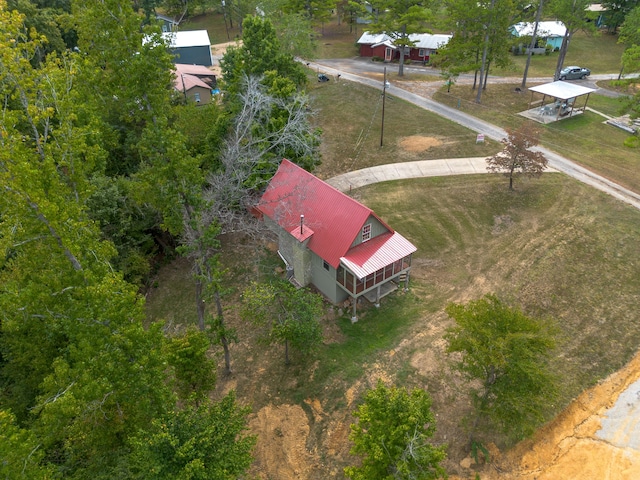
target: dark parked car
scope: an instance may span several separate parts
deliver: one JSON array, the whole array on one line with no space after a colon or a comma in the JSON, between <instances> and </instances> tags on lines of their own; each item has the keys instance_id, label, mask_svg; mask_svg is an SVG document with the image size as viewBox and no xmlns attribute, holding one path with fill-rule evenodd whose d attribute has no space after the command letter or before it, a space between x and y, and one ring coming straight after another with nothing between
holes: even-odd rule
<instances>
[{"instance_id":1,"label":"dark parked car","mask_svg":"<svg viewBox=\"0 0 640 480\"><path fill-rule=\"evenodd\" d=\"M584 79L591 74L589 69L576 66L571 66L563 68L560 72L559 80L565 80Z\"/></svg>"},{"instance_id":2,"label":"dark parked car","mask_svg":"<svg viewBox=\"0 0 640 480\"><path fill-rule=\"evenodd\" d=\"M318 74L318 81L321 82L328 82L329 80L328 76L324 74Z\"/></svg>"}]
</instances>

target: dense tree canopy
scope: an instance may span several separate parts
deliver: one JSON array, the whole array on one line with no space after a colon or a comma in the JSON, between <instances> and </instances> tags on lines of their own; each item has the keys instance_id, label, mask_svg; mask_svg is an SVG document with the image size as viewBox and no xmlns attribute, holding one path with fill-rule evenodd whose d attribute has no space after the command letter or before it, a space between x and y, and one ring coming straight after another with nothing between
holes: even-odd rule
<instances>
[{"instance_id":1,"label":"dense tree canopy","mask_svg":"<svg viewBox=\"0 0 640 480\"><path fill-rule=\"evenodd\" d=\"M168 344L161 324L145 325L144 299L111 263L117 252L100 227L110 225L106 218L126 218L119 199L126 196L133 207L132 191L157 190L136 204L148 204L154 224L178 231L182 226L183 206L199 199L204 180L198 157L190 156L180 133L171 128L171 102L170 63L164 46L142 44L141 21L127 0L85 1L72 5L82 52L65 52L35 61L47 39L25 25L25 18L0 0L0 93L4 109L0 124L0 349L0 416L3 435L2 450L9 444L12 452L0 466L5 477L116 478L129 463L134 438L174 412L182 414L173 385L182 398L200 400L211 389L213 365L204 361L209 339L194 335ZM224 418L232 422L224 448L241 450L234 461L234 478L248 466L250 445L241 438L246 412L230 397L221 404L206 402L184 411L185 417L212 420L202 427L225 430ZM219 458L208 450L197 453L210 460L198 467L202 478L209 478L231 458Z\"/></svg>"},{"instance_id":2,"label":"dense tree canopy","mask_svg":"<svg viewBox=\"0 0 640 480\"><path fill-rule=\"evenodd\" d=\"M445 471L440 464L445 458L445 450L443 446L434 446L428 442L435 432L435 418L431 410L431 398L425 390L415 389L409 392L404 388L386 386L379 380L377 386L366 393L364 401L353 414L357 419L357 423L352 424L349 438L353 443L351 454L361 456L362 460L361 465L345 467L345 474L353 480L386 479L405 479L428 480L447 477Z\"/></svg>"},{"instance_id":3,"label":"dense tree canopy","mask_svg":"<svg viewBox=\"0 0 640 480\"><path fill-rule=\"evenodd\" d=\"M472 438L481 419L487 420L514 439L518 440L531 434L544 419L547 409L557 394L556 378L549 369L549 357L556 345L555 336L558 328L549 320L531 318L517 309L506 305L493 295L487 295L481 299L464 304L450 304L446 309L447 314L457 323L454 327L449 328L445 337L449 342L447 352L462 354L456 362L457 368L470 380L479 381L472 389L476 416L471 433Z\"/></svg>"}]
</instances>

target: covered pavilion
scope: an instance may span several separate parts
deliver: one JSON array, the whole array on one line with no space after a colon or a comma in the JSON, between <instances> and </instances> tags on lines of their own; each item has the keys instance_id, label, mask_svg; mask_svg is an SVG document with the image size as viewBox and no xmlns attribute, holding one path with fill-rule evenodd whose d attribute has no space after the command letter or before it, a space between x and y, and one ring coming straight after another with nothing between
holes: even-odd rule
<instances>
[{"instance_id":1,"label":"covered pavilion","mask_svg":"<svg viewBox=\"0 0 640 480\"><path fill-rule=\"evenodd\" d=\"M563 81L552 82L528 88L531 92L531 97L528 110L519 114L540 123L550 123L584 113L588 100L590 94L596 91L596 89L575 84ZM542 98L538 100L534 101L535 94L542 94ZM584 103L580 98L583 97L584 97Z\"/></svg>"}]
</instances>

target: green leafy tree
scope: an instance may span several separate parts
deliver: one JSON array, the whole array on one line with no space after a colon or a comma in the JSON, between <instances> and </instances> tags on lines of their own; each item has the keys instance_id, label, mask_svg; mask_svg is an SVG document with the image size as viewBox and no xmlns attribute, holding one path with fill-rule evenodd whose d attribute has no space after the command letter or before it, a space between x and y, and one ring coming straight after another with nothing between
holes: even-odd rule
<instances>
[{"instance_id":1,"label":"green leafy tree","mask_svg":"<svg viewBox=\"0 0 640 480\"><path fill-rule=\"evenodd\" d=\"M18 412L20 424L29 426L49 463L66 478L104 477L126 452L125 438L173 406L175 400L166 383L165 360L161 352L164 339L159 324L143 329L144 303L135 286L126 282L109 265L116 251L87 215L86 203L93 190L88 178L102 166L105 158L89 122L81 116L73 87L83 66L75 54L61 58L47 57L39 69L34 69L31 62L41 37L34 33L26 35L22 16L0 9L0 90L5 108L0 124L0 189L0 307L2 318L0 335L2 408Z\"/></svg>"},{"instance_id":2,"label":"green leafy tree","mask_svg":"<svg viewBox=\"0 0 640 480\"><path fill-rule=\"evenodd\" d=\"M622 59L623 70L630 72L640 71L640 45L633 45L625 50ZM625 102L624 108L630 112L633 118L638 118L640 115L640 93L636 93L635 95L629 97ZM630 77L626 80L620 82L626 84L634 83L638 80L634 77Z\"/></svg>"},{"instance_id":3,"label":"green leafy tree","mask_svg":"<svg viewBox=\"0 0 640 480\"><path fill-rule=\"evenodd\" d=\"M639 4L638 0L604 0L602 3L606 16L607 27L610 32L615 32L627 19L630 12L637 8Z\"/></svg>"},{"instance_id":4,"label":"green leafy tree","mask_svg":"<svg viewBox=\"0 0 640 480\"><path fill-rule=\"evenodd\" d=\"M445 26L454 33L452 38L445 48L439 51L438 61L445 70L454 76L463 72L475 71L473 88L477 87L476 102L481 103L482 92L487 86L489 72L492 65L505 66L511 62L508 53L511 40L511 35L508 28L519 14L519 10L514 0L491 0L480 2L475 2L468 0L447 0L446 5L448 14Z\"/></svg>"},{"instance_id":5,"label":"green leafy tree","mask_svg":"<svg viewBox=\"0 0 640 480\"><path fill-rule=\"evenodd\" d=\"M415 389L409 392L405 388L387 387L379 380L376 388L367 392L364 401L353 414L358 420L351 428L349 439L354 443L350 453L362 457L361 466L349 466L344 469L348 478L355 480L384 479L415 479L426 480L446 477L446 473L441 464L446 455L444 446L434 446L429 442L436 429L434 416L431 410L431 399L425 390Z\"/></svg>"},{"instance_id":6,"label":"green leafy tree","mask_svg":"<svg viewBox=\"0 0 640 480\"><path fill-rule=\"evenodd\" d=\"M198 408L188 407L183 410L172 412L163 418L154 420L150 428L144 429L132 440L128 478L150 480L235 480L242 477L252 463L251 451L255 443L255 437L247 435L246 417L250 412L251 408L238 406L235 400L235 396L232 391L218 403L207 403Z\"/></svg>"},{"instance_id":7,"label":"green leafy tree","mask_svg":"<svg viewBox=\"0 0 640 480\"><path fill-rule=\"evenodd\" d=\"M445 3L448 14L443 27L452 30L454 34L448 43L438 51L437 63L447 75L454 77L462 73L472 71L476 72L473 88L477 86L477 73L480 67L480 60L482 45L482 29L478 19L484 15L484 8L482 4L466 0L447 0Z\"/></svg>"},{"instance_id":8,"label":"green leafy tree","mask_svg":"<svg viewBox=\"0 0 640 480\"><path fill-rule=\"evenodd\" d=\"M198 316L198 326L203 333L209 326L208 332L216 343L221 344L223 348L226 374L231 374L231 362L229 345L231 341L235 340L235 331L226 326L221 297L221 285L224 273L219 261L220 245L219 236L222 230L217 221L216 215L226 209L217 209L205 201L197 206L185 208L184 219L184 229L182 237L182 245L178 248L178 252L190 259L193 266L193 274L196 286L196 308ZM213 299L216 309L216 315L212 317L206 310L206 306ZM231 217L242 219L238 214Z\"/></svg>"},{"instance_id":9,"label":"green leafy tree","mask_svg":"<svg viewBox=\"0 0 640 480\"><path fill-rule=\"evenodd\" d=\"M73 14L78 33L78 40L83 66L79 71L80 78L75 88L80 102L78 106L83 118L87 118L100 133L100 143L108 153L105 172L108 176L131 175L138 171L141 163L150 162L150 158L172 141L169 129L169 120L172 91L172 65L171 56L157 26L148 26L143 30L141 24L143 20L133 9L130 0L88 0L73 2Z\"/></svg>"},{"instance_id":10,"label":"green leafy tree","mask_svg":"<svg viewBox=\"0 0 640 480\"><path fill-rule=\"evenodd\" d=\"M513 0L491 0L487 3L483 3L484 11L482 16L478 19L483 28L482 51L480 58L480 68L479 72L480 88L478 88L475 101L481 103L482 90L486 89L491 64L501 65L503 66L509 63L508 50L508 46L511 40L511 34L508 27L512 24L516 14L516 10Z\"/></svg>"},{"instance_id":11,"label":"green leafy tree","mask_svg":"<svg viewBox=\"0 0 640 480\"><path fill-rule=\"evenodd\" d=\"M487 158L487 171L494 173L503 173L509 180L509 189L513 191L513 181L515 176L522 175L533 177L539 177L547 167L548 161L544 155L540 152L533 151L530 149L538 144L540 132L531 123L525 123L516 129L507 129L508 137L503 140L504 147L502 151L492 156Z\"/></svg>"},{"instance_id":12,"label":"green leafy tree","mask_svg":"<svg viewBox=\"0 0 640 480\"><path fill-rule=\"evenodd\" d=\"M17 425L14 417L8 412L0 410L0 459L0 476L7 479L52 479L58 477L51 466L41 465L45 453L37 442L37 438L28 430L21 428Z\"/></svg>"},{"instance_id":13,"label":"green leafy tree","mask_svg":"<svg viewBox=\"0 0 640 480\"><path fill-rule=\"evenodd\" d=\"M323 312L322 296L297 288L285 280L272 283L255 283L244 291L243 298L242 315L244 319L266 328L265 340L268 344L279 343L284 343L285 349L285 364L290 364L289 345L303 354L308 354L320 345L322 341L322 327L319 320Z\"/></svg>"},{"instance_id":14,"label":"green leafy tree","mask_svg":"<svg viewBox=\"0 0 640 480\"><path fill-rule=\"evenodd\" d=\"M157 253L158 245L152 233L157 226L157 216L155 211L148 206L135 204L129 193L132 184L125 178L121 177L113 178L100 174L96 174L91 177L92 192L86 202L89 217L98 224L105 239L113 243L118 253L112 260L113 267L123 274L126 280L136 285L143 285L148 278L151 270L151 256Z\"/></svg>"},{"instance_id":15,"label":"green leafy tree","mask_svg":"<svg viewBox=\"0 0 640 480\"><path fill-rule=\"evenodd\" d=\"M549 359L556 344L557 327L550 320L530 318L518 309L504 305L495 295L487 295L481 299L464 304L450 304L445 311L457 324L448 329L445 338L448 342L447 352L462 354L456 366L470 381L477 382L480 386L471 388L475 409L475 417L470 434L473 441L480 419L486 420L514 439L518 440L530 435L545 418L545 414L557 395L557 378L552 374L549 364Z\"/></svg>"},{"instance_id":16,"label":"green leafy tree","mask_svg":"<svg viewBox=\"0 0 640 480\"><path fill-rule=\"evenodd\" d=\"M54 52L61 54L68 48L75 46L66 41L75 41L75 37L69 26L70 1L53 2L24 0L7 0L7 10L10 11L16 10L25 16L25 27L27 31L33 28L46 38L46 42L43 42L36 50L36 54L32 60L34 66L40 65L48 54Z\"/></svg>"},{"instance_id":17,"label":"green leafy tree","mask_svg":"<svg viewBox=\"0 0 640 480\"><path fill-rule=\"evenodd\" d=\"M410 47L414 45L409 36L414 33L425 33L429 32L428 23L432 17L432 13L429 8L430 3L426 3L420 0L376 0L371 2L372 12L369 16L372 22L367 29L372 33L385 33L392 38L397 52L399 52L399 64L398 75L403 77L404 55L405 47Z\"/></svg>"},{"instance_id":18,"label":"green leafy tree","mask_svg":"<svg viewBox=\"0 0 640 480\"><path fill-rule=\"evenodd\" d=\"M622 84L627 85L638 82L637 76L633 75L621 80L623 72L631 73L640 71L640 7L636 7L627 15L620 29L618 41L626 46L621 59L621 70L617 80ZM640 95L637 94L627 99L625 107L630 110L633 117L636 118L640 115Z\"/></svg>"},{"instance_id":19,"label":"green leafy tree","mask_svg":"<svg viewBox=\"0 0 640 480\"><path fill-rule=\"evenodd\" d=\"M306 84L306 75L302 66L295 60L293 56L282 48L275 29L271 21L260 17L253 17L247 16L243 23L243 42L241 46L228 48L220 62L222 73L224 90L232 96L231 100L235 101L245 77L261 77L268 72L273 71L280 77L288 79L298 88Z\"/></svg>"},{"instance_id":20,"label":"green leafy tree","mask_svg":"<svg viewBox=\"0 0 640 480\"><path fill-rule=\"evenodd\" d=\"M166 344L167 360L174 372L176 383L176 389L180 400L192 402L197 406L204 400L215 386L216 378L216 365L214 360L208 357L210 342L206 333L190 328L185 332L170 339Z\"/></svg>"}]
</instances>

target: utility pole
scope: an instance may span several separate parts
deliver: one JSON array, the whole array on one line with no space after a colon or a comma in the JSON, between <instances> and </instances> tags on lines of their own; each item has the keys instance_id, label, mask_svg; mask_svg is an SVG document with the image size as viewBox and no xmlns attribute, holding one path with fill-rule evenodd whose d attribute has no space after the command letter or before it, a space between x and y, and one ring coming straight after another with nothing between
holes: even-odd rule
<instances>
[{"instance_id":1,"label":"utility pole","mask_svg":"<svg viewBox=\"0 0 640 480\"><path fill-rule=\"evenodd\" d=\"M386 67L384 67L384 79L383 83L382 102L382 121L381 128L380 147L384 146L383 145L384 123L385 106L386 90L387 86L386 75Z\"/></svg>"},{"instance_id":2,"label":"utility pole","mask_svg":"<svg viewBox=\"0 0 640 480\"><path fill-rule=\"evenodd\" d=\"M229 29L227 25L227 20L226 7L225 0L222 0L221 2L223 11L223 15L225 24L225 28L228 41L229 39L230 41L229 30Z\"/></svg>"}]
</instances>

